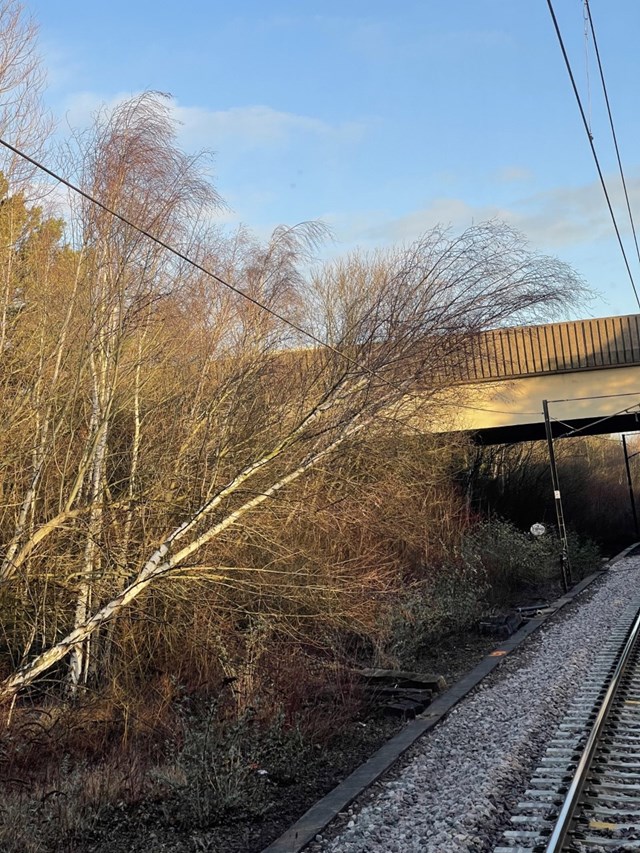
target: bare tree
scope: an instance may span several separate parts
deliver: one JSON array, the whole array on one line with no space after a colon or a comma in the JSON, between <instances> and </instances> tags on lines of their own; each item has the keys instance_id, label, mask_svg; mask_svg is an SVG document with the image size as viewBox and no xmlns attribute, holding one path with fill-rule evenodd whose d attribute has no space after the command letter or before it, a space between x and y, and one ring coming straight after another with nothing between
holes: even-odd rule
<instances>
[{"instance_id":1,"label":"bare tree","mask_svg":"<svg viewBox=\"0 0 640 853\"><path fill-rule=\"evenodd\" d=\"M85 598L67 635L14 672L0 687L0 698L8 698L67 655L75 655L101 627L113 621L146 590L188 568L195 578L194 560L211 581L234 585L234 574L217 560L216 542L282 495L291 495L311 470L330 465L339 450L359 435L382 428L405 429L408 419L426 424L437 412L437 395L447 384L446 366L465 358L469 339L488 326L529 318L565 305L579 294L582 284L565 264L528 252L520 236L505 226L490 222L454 236L437 229L408 248L367 256L355 255L320 268L305 283L287 251L271 273L272 252L253 256L259 266L239 267L247 287L259 282L261 297L274 299L296 285L285 297L300 319L326 338L332 349L305 347L290 331L283 342L281 331L254 308L213 300L216 348L206 347L207 334L196 335L202 346L195 383L184 395L167 394L154 411L134 407L134 421L146 421L142 436L134 427L128 459L137 459L159 450L146 443L163 412L183 435L170 444L177 452L158 483L144 491L135 465L135 488L126 494L129 513L135 492L147 502L143 512L127 522L128 535L137 527L139 564L131 567L126 585L100 602ZM90 441L93 474L86 498L99 522L109 496L103 460L96 475L99 441ZM99 323L116 342L127 300L117 286L115 326ZM99 384L98 404L90 432L95 435L101 423L108 424ZM81 578L88 585L96 575L96 562L85 564ZM117 363L104 343L98 345L98 354L109 353L106 375ZM86 541L100 541L100 531L90 524ZM114 385L107 382L104 400L115 400ZM109 304L111 289L101 293L100 305ZM278 284L267 294L264 282ZM96 274L110 266L99 264Z\"/></svg>"},{"instance_id":2,"label":"bare tree","mask_svg":"<svg viewBox=\"0 0 640 853\"><path fill-rule=\"evenodd\" d=\"M53 125L42 103L44 75L37 49L37 28L17 0L0 0L0 137L36 155L47 142ZM2 274L2 290L0 294L0 360L5 352L8 327L12 310L18 298L13 289L15 284L12 247L20 240L22 221L5 215L3 241L0 251ZM3 176L1 196L4 201L10 194L20 193L23 197L39 195L34 183L34 168L23 159L1 147L0 152L0 171ZM18 213L15 204L7 212Z\"/></svg>"}]
</instances>

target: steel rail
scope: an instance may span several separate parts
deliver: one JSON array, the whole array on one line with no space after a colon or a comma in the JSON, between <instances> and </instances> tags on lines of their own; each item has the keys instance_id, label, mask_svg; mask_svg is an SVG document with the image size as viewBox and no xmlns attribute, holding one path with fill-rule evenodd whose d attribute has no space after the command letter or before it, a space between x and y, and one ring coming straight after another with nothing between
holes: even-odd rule
<instances>
[{"instance_id":1,"label":"steel rail","mask_svg":"<svg viewBox=\"0 0 640 853\"><path fill-rule=\"evenodd\" d=\"M575 818L575 814L594 758L597 750L602 732L606 725L608 716L614 703L619 686L627 665L634 651L640 632L640 611L636 616L628 638L615 669L587 741L553 830L545 849L545 853L561 853Z\"/></svg>"}]
</instances>

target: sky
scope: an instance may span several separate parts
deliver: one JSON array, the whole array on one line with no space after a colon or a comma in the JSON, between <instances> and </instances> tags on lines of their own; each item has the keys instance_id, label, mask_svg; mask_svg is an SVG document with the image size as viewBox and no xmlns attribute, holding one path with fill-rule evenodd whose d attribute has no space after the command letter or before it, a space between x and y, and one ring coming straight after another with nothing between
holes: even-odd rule
<instances>
[{"instance_id":1,"label":"sky","mask_svg":"<svg viewBox=\"0 0 640 853\"><path fill-rule=\"evenodd\" d=\"M263 236L279 224L319 219L331 226L335 242L325 249L330 254L409 242L439 223L459 230L493 217L504 220L524 233L532 248L569 262L598 294L571 316L600 316L638 312L545 0L322 0L234 0L185 0L171 4L150 0L115 0L94 4L83 0L25 0L24 5L40 26L40 48L48 74L47 102L57 119L59 135L88 124L95 109L148 89L170 93L184 149L214 151L214 182L229 206L224 218L232 226L242 222ZM638 106L640 4L635 0L590 0L630 195L640 227L640 151L637 145L640 117ZM591 40L585 38L582 0L555 0L554 4L619 221L634 276L640 286L640 268L627 218Z\"/></svg>"}]
</instances>

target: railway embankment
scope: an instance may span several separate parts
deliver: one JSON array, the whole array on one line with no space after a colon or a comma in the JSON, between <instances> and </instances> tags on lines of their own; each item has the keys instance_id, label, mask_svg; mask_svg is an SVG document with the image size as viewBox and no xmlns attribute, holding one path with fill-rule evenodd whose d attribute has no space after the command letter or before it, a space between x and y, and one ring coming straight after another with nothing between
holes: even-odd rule
<instances>
[{"instance_id":1,"label":"railway embankment","mask_svg":"<svg viewBox=\"0 0 640 853\"><path fill-rule=\"evenodd\" d=\"M315 853L419 853L482 853L493 849L508 824L514 806L568 706L589 671L604 640L615 630L621 614L640 582L640 556L630 556L613 563L610 569L515 649L457 705L427 736L415 742L395 768L370 786L360 799L347 807L306 849Z\"/></svg>"}]
</instances>

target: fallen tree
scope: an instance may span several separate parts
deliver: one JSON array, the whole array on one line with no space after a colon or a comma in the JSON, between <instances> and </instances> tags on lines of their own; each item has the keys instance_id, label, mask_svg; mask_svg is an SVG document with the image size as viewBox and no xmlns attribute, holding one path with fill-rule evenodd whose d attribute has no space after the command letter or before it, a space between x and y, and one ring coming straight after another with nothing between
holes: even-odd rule
<instances>
[{"instance_id":1,"label":"fallen tree","mask_svg":"<svg viewBox=\"0 0 640 853\"><path fill-rule=\"evenodd\" d=\"M337 451L364 431L373 432L382 425L401 431L438 415L435 399L446 381L442 366L463 360L473 337L490 326L548 315L579 296L582 284L574 273L559 261L529 252L519 234L496 222L476 226L455 237L437 228L408 248L346 258L317 268L307 279L299 271L315 232L280 229L264 249L242 237L217 249L216 258L236 284L258 301L285 311L329 345L309 347L303 336L234 295L219 294L205 278L146 251L142 238L123 225L95 228L90 213L87 245L75 248L87 285L100 284L84 338L75 335L64 358L76 380L60 384L62 398L50 412L52 437L26 485L31 521L28 530L21 515L6 550L4 586L37 577L55 548L72 569L65 583L77 600L66 632L64 608L56 617L56 639L33 656L27 643L21 664L0 684L0 699L9 699L67 656L74 658L72 684L80 684L99 663L99 648L89 654L88 642L152 586L177 574L196 554L213 582L234 584L234 576L216 568L215 541L281 494L289 494L310 470L329 465ZM142 155L118 159L117 190L136 209L136 192L148 204L149 188L163 187L162 160L154 160L148 133L129 134L127 146L143 145ZM145 98L124 108L128 131L169 121L162 104ZM117 148L121 124L111 119L98 150ZM78 413L89 412L84 447L77 451ZM139 164L144 159L153 167L151 184L140 183ZM173 208L179 217L192 213L188 205ZM109 254L99 262L104 240ZM129 159L139 167L128 173Z\"/></svg>"}]
</instances>

